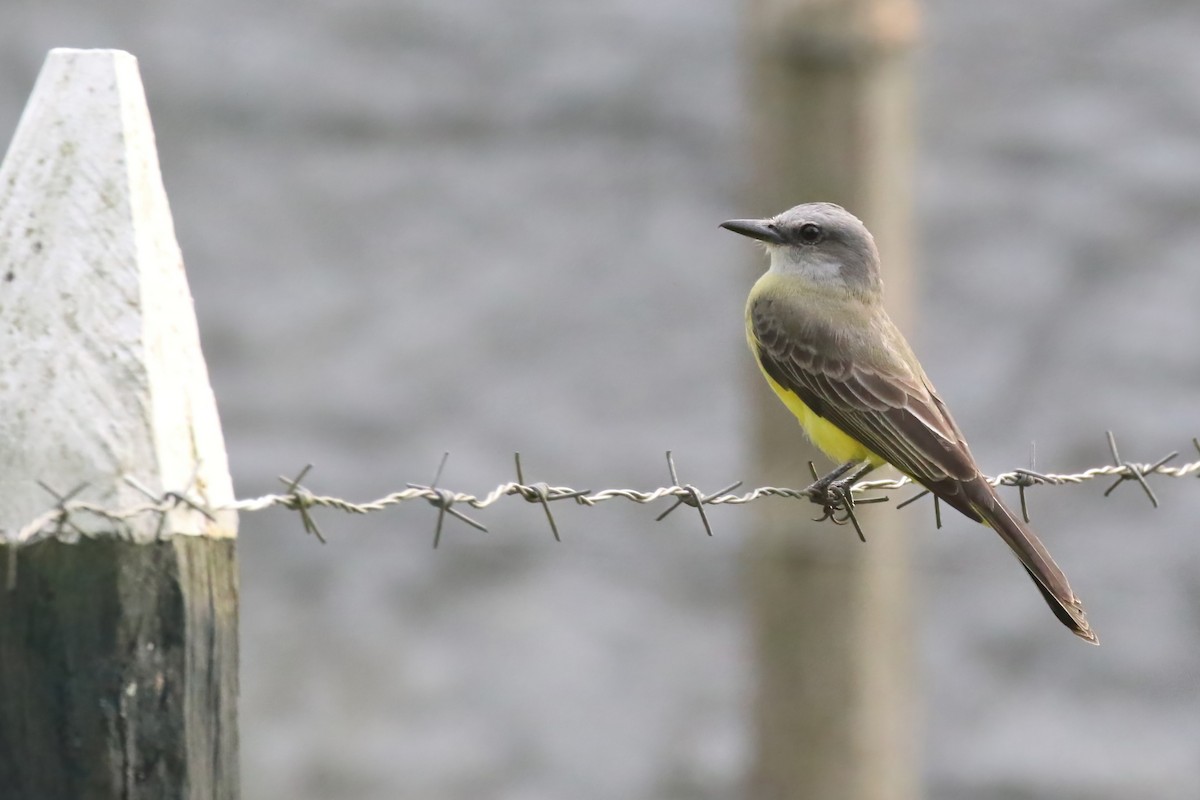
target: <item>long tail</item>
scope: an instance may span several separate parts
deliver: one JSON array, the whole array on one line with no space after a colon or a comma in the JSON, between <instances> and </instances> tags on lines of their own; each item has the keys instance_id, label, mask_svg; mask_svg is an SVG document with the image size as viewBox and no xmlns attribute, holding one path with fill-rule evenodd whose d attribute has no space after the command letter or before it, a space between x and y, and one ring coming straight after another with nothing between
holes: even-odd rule
<instances>
[{"instance_id":1,"label":"long tail","mask_svg":"<svg viewBox=\"0 0 1200 800\"><path fill-rule=\"evenodd\" d=\"M1090 627L1081 601L1072 591L1065 575L1053 560L1046 548L1030 528L1004 505L993 488L981 477L961 484L962 493L954 499L965 504L986 524L997 532L1014 552L1059 620L1079 637L1093 644L1099 644L1098 638Z\"/></svg>"}]
</instances>

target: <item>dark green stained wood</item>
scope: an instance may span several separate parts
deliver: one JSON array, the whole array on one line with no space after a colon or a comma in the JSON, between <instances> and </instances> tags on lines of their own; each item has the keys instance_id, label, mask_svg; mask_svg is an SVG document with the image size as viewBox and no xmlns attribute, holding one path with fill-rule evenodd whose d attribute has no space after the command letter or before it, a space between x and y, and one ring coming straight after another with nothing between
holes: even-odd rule
<instances>
[{"instance_id":1,"label":"dark green stained wood","mask_svg":"<svg viewBox=\"0 0 1200 800\"><path fill-rule=\"evenodd\" d=\"M112 798L236 798L238 794L237 724L237 588L236 543L232 538L176 536L156 543L137 544L112 538L85 538L71 544L50 539L16 550L15 586L0 590L0 799L97 800ZM0 560L13 557L11 546L0 546Z\"/></svg>"}]
</instances>

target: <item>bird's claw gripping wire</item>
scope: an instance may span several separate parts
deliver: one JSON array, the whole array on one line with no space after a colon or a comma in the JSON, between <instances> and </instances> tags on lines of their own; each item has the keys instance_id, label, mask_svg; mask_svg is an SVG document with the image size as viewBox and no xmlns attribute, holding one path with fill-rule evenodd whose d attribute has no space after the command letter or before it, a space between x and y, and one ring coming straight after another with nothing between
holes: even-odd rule
<instances>
[{"instance_id":1,"label":"bird's claw gripping wire","mask_svg":"<svg viewBox=\"0 0 1200 800\"><path fill-rule=\"evenodd\" d=\"M887 496L860 499L856 500L853 493L853 486L861 475L856 472L842 478L853 464L842 465L825 477L819 477L814 464L810 460L809 467L815 482L803 491L810 500L822 508L822 515L814 520L815 522L830 521L836 525L852 524L860 540L865 543L865 535L854 511L855 505L883 502L888 500Z\"/></svg>"}]
</instances>

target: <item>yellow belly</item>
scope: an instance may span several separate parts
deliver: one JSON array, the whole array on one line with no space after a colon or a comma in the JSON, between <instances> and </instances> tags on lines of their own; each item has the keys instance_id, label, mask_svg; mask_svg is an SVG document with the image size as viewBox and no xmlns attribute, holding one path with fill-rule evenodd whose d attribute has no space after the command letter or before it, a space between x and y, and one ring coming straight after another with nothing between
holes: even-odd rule
<instances>
[{"instance_id":1,"label":"yellow belly","mask_svg":"<svg viewBox=\"0 0 1200 800\"><path fill-rule=\"evenodd\" d=\"M837 463L869 461L876 466L883 465L884 460L870 451L865 446L813 411L794 393L780 385L764 369L763 373L769 385L784 404L796 417L809 439L825 454Z\"/></svg>"}]
</instances>

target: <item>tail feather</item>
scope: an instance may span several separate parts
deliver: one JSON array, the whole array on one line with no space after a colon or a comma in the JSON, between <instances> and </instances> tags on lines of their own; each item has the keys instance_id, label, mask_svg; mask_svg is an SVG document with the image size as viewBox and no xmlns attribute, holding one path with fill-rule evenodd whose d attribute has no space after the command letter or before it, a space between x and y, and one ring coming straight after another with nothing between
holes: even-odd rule
<instances>
[{"instance_id":1,"label":"tail feather","mask_svg":"<svg viewBox=\"0 0 1200 800\"><path fill-rule=\"evenodd\" d=\"M962 498L974 513L1001 536L1021 562L1057 618L1079 637L1093 644L1099 644L1098 638L1090 627L1081 601L1072 591L1065 575L1054 561L1043 544L1028 526L1014 515L1001 501L993 488L981 477L963 484Z\"/></svg>"}]
</instances>

